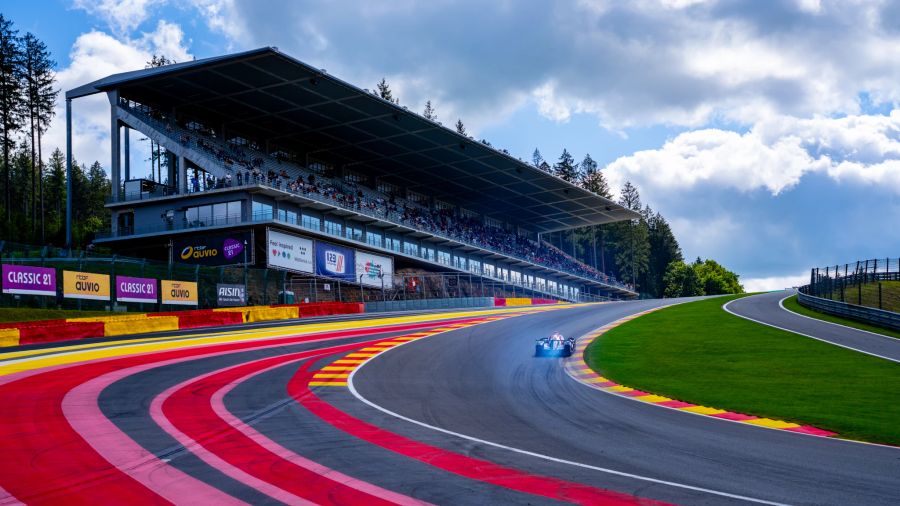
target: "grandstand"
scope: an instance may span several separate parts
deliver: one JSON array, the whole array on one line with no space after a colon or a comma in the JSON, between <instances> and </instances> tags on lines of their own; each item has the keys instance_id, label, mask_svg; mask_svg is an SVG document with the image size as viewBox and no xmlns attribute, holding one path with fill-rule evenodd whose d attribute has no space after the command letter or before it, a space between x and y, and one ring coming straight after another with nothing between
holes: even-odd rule
<instances>
[{"instance_id":1,"label":"grandstand","mask_svg":"<svg viewBox=\"0 0 900 506\"><path fill-rule=\"evenodd\" d=\"M630 298L636 296L632 288L562 252L542 239L543 234L638 217L634 212L332 76L271 48L262 49L109 76L66 92L68 140L71 146L71 100L105 92L111 105L111 195L107 206L113 215L111 229L94 240L118 252L181 263L221 266L244 262L286 270L298 278L334 278L369 286L397 285L396 272L453 272L507 286L512 292L575 301L599 297ZM132 178L130 149L131 129L162 147L163 174L155 180Z\"/></svg>"}]
</instances>

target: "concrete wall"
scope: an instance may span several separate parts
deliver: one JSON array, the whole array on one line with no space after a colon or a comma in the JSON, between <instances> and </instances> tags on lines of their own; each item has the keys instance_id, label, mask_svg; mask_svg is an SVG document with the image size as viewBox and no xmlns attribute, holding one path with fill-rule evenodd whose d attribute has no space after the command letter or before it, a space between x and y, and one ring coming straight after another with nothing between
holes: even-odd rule
<instances>
[{"instance_id":1,"label":"concrete wall","mask_svg":"<svg viewBox=\"0 0 900 506\"><path fill-rule=\"evenodd\" d=\"M378 312L416 310L448 309L459 308L471 308L494 307L494 297L469 297L467 298L425 299L415 300L378 302L366 302L365 307L365 313Z\"/></svg>"}]
</instances>

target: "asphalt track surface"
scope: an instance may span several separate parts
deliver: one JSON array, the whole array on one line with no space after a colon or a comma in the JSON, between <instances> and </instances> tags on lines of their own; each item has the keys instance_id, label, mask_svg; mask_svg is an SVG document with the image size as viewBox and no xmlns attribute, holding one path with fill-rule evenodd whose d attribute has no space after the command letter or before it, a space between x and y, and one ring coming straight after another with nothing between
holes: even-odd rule
<instances>
[{"instance_id":1,"label":"asphalt track surface","mask_svg":"<svg viewBox=\"0 0 900 506\"><path fill-rule=\"evenodd\" d=\"M660 408L591 389L566 376L561 360L533 358L533 339L555 330L575 336L664 301L640 301L584 306L461 312L319 323L104 343L95 346L29 350L0 354L0 503L50 504L147 503L214 504L385 504L546 504L566 502L585 504L732 504L762 502L805 504L897 504L900 498L900 450L758 428ZM374 349L387 349L354 370L347 386L315 386L315 377L341 363L365 361Z\"/></svg>"},{"instance_id":2,"label":"asphalt track surface","mask_svg":"<svg viewBox=\"0 0 900 506\"><path fill-rule=\"evenodd\" d=\"M772 292L739 299L728 304L728 309L735 314L755 321L838 345L900 363L900 339L848 327L796 314L782 307L779 302L797 292L791 290Z\"/></svg>"}]
</instances>

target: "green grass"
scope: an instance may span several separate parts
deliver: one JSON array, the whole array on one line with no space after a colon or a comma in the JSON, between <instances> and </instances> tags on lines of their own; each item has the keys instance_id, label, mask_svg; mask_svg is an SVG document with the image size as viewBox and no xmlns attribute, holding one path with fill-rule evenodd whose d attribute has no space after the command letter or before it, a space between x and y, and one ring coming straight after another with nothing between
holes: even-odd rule
<instances>
[{"instance_id":1,"label":"green grass","mask_svg":"<svg viewBox=\"0 0 900 506\"><path fill-rule=\"evenodd\" d=\"M896 312L900 312L900 281L882 281L878 282L864 283L861 285L849 285L844 288L844 302ZM830 293L820 294L825 298L830 298L834 300L841 300L841 294L839 288ZM879 284L880 282L882 292L880 302L879 299Z\"/></svg>"},{"instance_id":2,"label":"green grass","mask_svg":"<svg viewBox=\"0 0 900 506\"><path fill-rule=\"evenodd\" d=\"M585 352L590 366L612 380L631 387L693 403L755 415L807 424L839 433L842 437L898 445L900 441L900 364L873 357L745 320L725 312L720 307L736 295L677 305L638 318L613 329L596 340Z\"/></svg>"},{"instance_id":3,"label":"green grass","mask_svg":"<svg viewBox=\"0 0 900 506\"><path fill-rule=\"evenodd\" d=\"M801 315L810 317L855 328L888 336L900 339L900 332L895 331L881 327L867 324L853 320L839 317L819 312L800 305L798 301L798 297L795 295L784 300L783 304L786 309Z\"/></svg>"},{"instance_id":4,"label":"green grass","mask_svg":"<svg viewBox=\"0 0 900 506\"><path fill-rule=\"evenodd\" d=\"M46 309L24 308L0 308L0 322L15 322L60 319L96 316L107 316L111 313L107 311L88 311L66 310Z\"/></svg>"}]
</instances>

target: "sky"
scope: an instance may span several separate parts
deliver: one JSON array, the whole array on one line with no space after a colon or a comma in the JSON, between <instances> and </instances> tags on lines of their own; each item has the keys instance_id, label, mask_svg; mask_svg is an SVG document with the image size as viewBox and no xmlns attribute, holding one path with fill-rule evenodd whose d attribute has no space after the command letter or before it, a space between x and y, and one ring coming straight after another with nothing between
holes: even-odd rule
<instances>
[{"instance_id":1,"label":"sky","mask_svg":"<svg viewBox=\"0 0 900 506\"><path fill-rule=\"evenodd\" d=\"M3 0L0 10L22 33L30 31L46 42L56 59L59 88L66 90L116 72L139 69L156 53L181 62L269 45L366 89L385 77L402 104L418 112L431 99L440 121L449 126L461 118L470 134L527 161L537 147L551 164L565 148L580 161L587 153L598 161L615 192L628 180L637 186L644 201L671 223L686 258L712 258L738 273L747 290L767 290L802 284L811 267L900 255L900 13L900 2L855 0L726 1L716 0L427 1L123 0L57 0L26 2ZM103 95L75 100L73 155L79 161L109 163L109 104ZM63 102L46 144L64 148ZM132 161L133 173L144 158L138 141Z\"/></svg>"}]
</instances>

